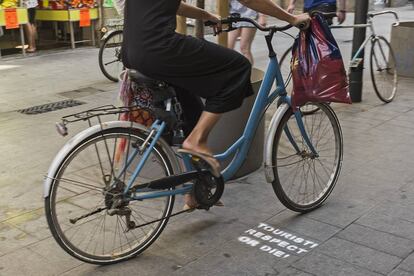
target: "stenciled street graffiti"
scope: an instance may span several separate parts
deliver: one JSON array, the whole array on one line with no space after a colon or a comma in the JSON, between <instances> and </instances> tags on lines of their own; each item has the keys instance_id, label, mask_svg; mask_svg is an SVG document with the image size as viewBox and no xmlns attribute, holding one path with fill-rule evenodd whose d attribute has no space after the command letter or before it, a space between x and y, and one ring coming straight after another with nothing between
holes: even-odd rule
<instances>
[{"instance_id":1,"label":"stenciled street graffiti","mask_svg":"<svg viewBox=\"0 0 414 276\"><path fill-rule=\"evenodd\" d=\"M293 234L281 229L272 226L265 223L259 223L256 227L246 230L238 239L238 241L248 246L256 248L260 251L267 253L279 258L287 258L291 256L299 256L308 252L318 246L318 243Z\"/></svg>"}]
</instances>

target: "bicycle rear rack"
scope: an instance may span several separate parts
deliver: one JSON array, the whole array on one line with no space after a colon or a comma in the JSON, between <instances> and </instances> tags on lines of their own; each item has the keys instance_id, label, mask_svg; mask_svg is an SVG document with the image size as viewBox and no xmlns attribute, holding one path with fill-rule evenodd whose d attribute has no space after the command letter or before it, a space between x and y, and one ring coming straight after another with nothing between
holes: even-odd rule
<instances>
[{"instance_id":1,"label":"bicycle rear rack","mask_svg":"<svg viewBox=\"0 0 414 276\"><path fill-rule=\"evenodd\" d=\"M134 105L135 106L123 106L119 107L112 105L106 105L68 115L61 118L61 122L56 122L56 128L59 134L63 136L68 135L67 125L70 124L83 121L87 121L89 126L89 127L93 125L93 121L94 117L100 125L102 122L102 116L109 116L111 115L116 117L115 121L116 120L121 120L121 114L130 114L134 111L139 110L147 111L152 114L153 111L151 109Z\"/></svg>"}]
</instances>

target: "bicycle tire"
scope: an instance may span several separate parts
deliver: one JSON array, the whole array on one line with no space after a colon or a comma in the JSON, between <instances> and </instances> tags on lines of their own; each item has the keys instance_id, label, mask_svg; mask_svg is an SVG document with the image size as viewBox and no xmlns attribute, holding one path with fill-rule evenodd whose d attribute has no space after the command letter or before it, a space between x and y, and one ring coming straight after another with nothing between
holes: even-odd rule
<instances>
[{"instance_id":1,"label":"bicycle tire","mask_svg":"<svg viewBox=\"0 0 414 276\"><path fill-rule=\"evenodd\" d=\"M282 118L280 123L277 128L275 135L272 153L272 162L274 178L272 185L274 192L283 205L289 209L296 212L305 213L313 210L321 206L329 196L334 188L338 179L342 165L343 149L343 141L341 128L338 120L332 108L326 103L317 104L319 108L317 112L307 115L303 115L305 127L314 147L320 156L314 159L307 160L302 156L307 146L304 142L299 130L296 130L297 136L293 135L292 138L299 137L302 141L303 151L299 152L295 151L284 130L287 125L291 133L294 133L293 129L297 124L291 108L288 109ZM311 175L313 179L313 188L315 188L315 184L321 186L320 178L316 174L315 164L319 161L321 167L328 176L328 182L323 185L321 190L311 201L302 203L289 192L294 186L296 177L301 174L292 171L292 166L300 167L301 164L305 174L305 161L308 166L307 176ZM316 141L312 134L318 132L324 140L331 132L326 133L327 126L324 127L323 133L320 133L323 126L319 123L319 130L309 127L306 123L310 121L316 121L313 116L318 116L325 114L328 120L327 125L331 126L334 137L335 151L334 161L329 176L320 159L329 157L321 155L328 151L320 141ZM308 191L308 179L305 179L305 188L302 188L303 182L300 181L298 192L303 195L303 190ZM284 182L287 182L290 176L293 176L292 183L285 187ZM291 155L284 156L285 151L293 150ZM313 175L309 174L312 165L315 171ZM296 162L291 161L291 157L298 158ZM291 118L293 127L288 125ZM285 174L288 178L283 179ZM318 183L314 183L316 179ZM305 195L305 199L309 196Z\"/></svg>"},{"instance_id":2,"label":"bicycle tire","mask_svg":"<svg viewBox=\"0 0 414 276\"><path fill-rule=\"evenodd\" d=\"M378 36L374 38L371 46L370 63L371 80L372 80L374 90L379 99L385 103L390 103L395 97L397 91L398 77L396 67L396 61L393 49L392 49L390 44L387 39L382 36ZM387 59L383 56L387 54L387 52L384 53L384 46L388 47L388 58L392 59L392 61L388 60L384 61L387 63L386 73L381 74L384 69L380 68L378 69L378 59L382 57L382 58ZM395 67L391 68L393 77L392 81L387 80L377 84L377 82L381 82L378 79L380 74L385 76L390 73L388 73L390 64ZM378 44L381 53L376 53L375 48ZM390 93L387 85L391 83L393 86ZM388 89L387 95L384 91L379 91L383 89ZM377 67L374 71L374 62ZM381 41L385 43L384 45L381 45ZM377 71L379 74L376 74Z\"/></svg>"},{"instance_id":3,"label":"bicycle tire","mask_svg":"<svg viewBox=\"0 0 414 276\"><path fill-rule=\"evenodd\" d=\"M118 82L119 80L119 75L117 74L112 74L107 70L103 60L104 58L104 52L107 47L106 47L111 39L116 36L119 35L123 35L123 30L116 30L107 36L101 45L99 51L98 59L99 61L99 65L100 69L106 78L114 82ZM121 52L117 53L115 53L115 59L110 62L122 63L121 54ZM122 67L123 69L123 64Z\"/></svg>"},{"instance_id":4,"label":"bicycle tire","mask_svg":"<svg viewBox=\"0 0 414 276\"><path fill-rule=\"evenodd\" d=\"M160 218L166 218L159 222L149 235L144 237L144 240L129 250L121 254L116 254L108 253L104 256L93 255L78 248L69 239L66 235L65 231L69 233L69 229L61 230L68 225L60 224L56 214L56 205L57 193L60 183L64 179L59 177L66 172L67 168L71 169L70 164L81 152L95 141L99 141L99 139L106 139L111 136L122 137L126 136L135 138L141 142L145 140L146 136L142 131L136 129L126 128L114 128L112 129L104 130L94 134L86 138L72 149L59 165L53 181L51 185L49 196L45 198L45 209L47 222L54 238L60 246L63 249L69 254L82 261L93 264L104 265L116 263L130 259L140 254L152 244L159 236L165 227L173 209L175 197L173 195L166 197L166 204L164 209L160 215ZM170 160L160 144L155 144L154 151L156 156L160 157L165 167L165 174L170 175L174 174L171 160ZM105 241L105 227L103 233L103 241ZM119 236L121 232L125 228L119 228ZM104 242L103 249L104 255L105 247L105 242ZM139 230L132 229L130 232ZM91 239L96 237L92 234ZM86 250L90 247L88 243ZM91 198L88 195L88 200ZM106 224L104 219L103 224ZM122 251L121 239L120 241ZM117 234L115 229L115 235Z\"/></svg>"}]
</instances>

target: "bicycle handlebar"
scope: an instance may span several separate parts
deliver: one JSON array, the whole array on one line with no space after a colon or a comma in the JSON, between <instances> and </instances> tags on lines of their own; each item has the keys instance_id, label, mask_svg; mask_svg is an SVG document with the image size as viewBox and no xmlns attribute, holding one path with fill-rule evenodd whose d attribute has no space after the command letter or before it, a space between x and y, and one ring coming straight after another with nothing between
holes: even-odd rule
<instances>
[{"instance_id":1,"label":"bicycle handlebar","mask_svg":"<svg viewBox=\"0 0 414 276\"><path fill-rule=\"evenodd\" d=\"M399 23L399 18L397 13L393 11L389 10L387 10L379 12L371 13L366 14L371 18L375 17L376 16L386 14L390 14L394 15L394 16L397 21L397 22L393 24L398 25ZM327 12L314 11L310 14L312 18L314 16L317 14L319 14L323 16L330 17L335 17L336 15L337 14L333 12L325 13Z\"/></svg>"},{"instance_id":2,"label":"bicycle handlebar","mask_svg":"<svg viewBox=\"0 0 414 276\"><path fill-rule=\"evenodd\" d=\"M399 18L397 13L393 11L389 10L385 10L387 11L376 12L374 13L368 13L368 15L371 19L372 18L376 16L386 14L390 14L394 15L395 18L397 22L393 24L396 26L400 25L399 24Z\"/></svg>"},{"instance_id":3,"label":"bicycle handlebar","mask_svg":"<svg viewBox=\"0 0 414 276\"><path fill-rule=\"evenodd\" d=\"M233 14L229 17L221 20L220 23L224 25L229 25L229 28L224 30L218 31L217 34L221 32L228 32L236 29L238 28L233 26L233 23L242 22L248 22L255 26L258 30L263 31L270 31L274 32L281 31L285 31L293 27L291 24L279 27L277 26L273 26L265 27L261 25L256 21L250 18L240 17L240 15L238 14ZM217 22L207 21L203 24L206 26L214 26L218 24L216 23ZM300 29L304 28L306 26L303 24L301 24Z\"/></svg>"}]
</instances>

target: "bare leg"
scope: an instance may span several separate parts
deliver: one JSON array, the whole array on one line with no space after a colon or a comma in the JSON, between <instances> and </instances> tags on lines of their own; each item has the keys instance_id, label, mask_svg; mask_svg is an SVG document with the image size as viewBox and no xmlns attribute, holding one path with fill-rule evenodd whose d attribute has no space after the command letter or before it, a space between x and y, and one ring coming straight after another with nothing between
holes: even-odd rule
<instances>
[{"instance_id":1,"label":"bare leg","mask_svg":"<svg viewBox=\"0 0 414 276\"><path fill-rule=\"evenodd\" d=\"M235 48L236 41L237 39L241 34L241 29L237 29L228 33L228 48L233 49Z\"/></svg>"},{"instance_id":2,"label":"bare leg","mask_svg":"<svg viewBox=\"0 0 414 276\"><path fill-rule=\"evenodd\" d=\"M197 152L209 155L212 155L212 151L208 148L207 143L208 137L212 129L218 121L221 116L221 114L212 113L203 111L195 127L190 134L183 143L183 148L191 150Z\"/></svg>"},{"instance_id":3,"label":"bare leg","mask_svg":"<svg viewBox=\"0 0 414 276\"><path fill-rule=\"evenodd\" d=\"M36 29L34 25L30 23L29 23L25 25L25 29L29 46L27 50L30 52L34 52L36 49L35 41Z\"/></svg>"},{"instance_id":4,"label":"bare leg","mask_svg":"<svg viewBox=\"0 0 414 276\"><path fill-rule=\"evenodd\" d=\"M254 28L242 28L241 33L240 50L243 55L249 60L252 65L253 65L254 59L253 61L253 56L251 52L251 46L256 33L256 29Z\"/></svg>"},{"instance_id":5,"label":"bare leg","mask_svg":"<svg viewBox=\"0 0 414 276\"><path fill-rule=\"evenodd\" d=\"M208 148L207 143L208 137L211 131L222 115L203 111L194 129L186 139L184 142L182 147L196 152L212 155L212 151ZM197 203L194 198L191 194L185 194L184 198L185 204L184 209L191 209L196 207ZM218 162L216 159L215 161L218 166Z\"/></svg>"}]
</instances>

